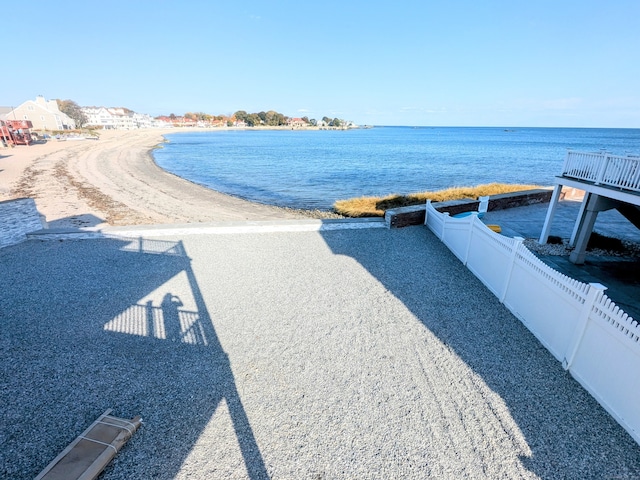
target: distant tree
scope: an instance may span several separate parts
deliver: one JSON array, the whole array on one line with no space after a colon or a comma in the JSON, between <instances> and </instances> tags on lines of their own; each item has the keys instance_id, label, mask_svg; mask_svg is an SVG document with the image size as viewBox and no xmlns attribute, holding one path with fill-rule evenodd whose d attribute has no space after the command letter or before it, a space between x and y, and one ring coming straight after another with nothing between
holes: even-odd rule
<instances>
[{"instance_id":1,"label":"distant tree","mask_svg":"<svg viewBox=\"0 0 640 480\"><path fill-rule=\"evenodd\" d=\"M233 116L235 117L237 121L244 122L248 121L247 120L248 115L246 111L242 110L238 110L240 111L235 112Z\"/></svg>"},{"instance_id":2,"label":"distant tree","mask_svg":"<svg viewBox=\"0 0 640 480\"><path fill-rule=\"evenodd\" d=\"M194 113L195 120L207 122L211 121L213 117L210 115L203 112L198 112Z\"/></svg>"},{"instance_id":3,"label":"distant tree","mask_svg":"<svg viewBox=\"0 0 640 480\"><path fill-rule=\"evenodd\" d=\"M308 124L310 123L309 118L306 116L304 116L300 119L304 122Z\"/></svg>"},{"instance_id":4,"label":"distant tree","mask_svg":"<svg viewBox=\"0 0 640 480\"><path fill-rule=\"evenodd\" d=\"M286 125L286 117L282 114L275 111L271 110L266 112L266 116L265 121L266 125L271 126L279 126Z\"/></svg>"},{"instance_id":5,"label":"distant tree","mask_svg":"<svg viewBox=\"0 0 640 480\"><path fill-rule=\"evenodd\" d=\"M323 122L328 125L330 124L332 120L328 117L324 116L322 119Z\"/></svg>"},{"instance_id":6,"label":"distant tree","mask_svg":"<svg viewBox=\"0 0 640 480\"><path fill-rule=\"evenodd\" d=\"M254 113L247 115L245 122L246 122L248 126L253 127L261 124L261 120L258 114Z\"/></svg>"},{"instance_id":7,"label":"distant tree","mask_svg":"<svg viewBox=\"0 0 640 480\"><path fill-rule=\"evenodd\" d=\"M176 116L174 113L171 113L169 116L170 119L172 120L176 120L177 117Z\"/></svg>"},{"instance_id":8,"label":"distant tree","mask_svg":"<svg viewBox=\"0 0 640 480\"><path fill-rule=\"evenodd\" d=\"M75 121L77 127L81 128L88 122L88 118L77 103L71 100L57 100L58 107L60 111L68 116Z\"/></svg>"},{"instance_id":9,"label":"distant tree","mask_svg":"<svg viewBox=\"0 0 640 480\"><path fill-rule=\"evenodd\" d=\"M189 112L188 112L184 114L184 118L187 119L194 121L198 120L196 114Z\"/></svg>"},{"instance_id":10,"label":"distant tree","mask_svg":"<svg viewBox=\"0 0 640 480\"><path fill-rule=\"evenodd\" d=\"M315 119L310 119L309 122L313 127L317 126L317 120Z\"/></svg>"},{"instance_id":11,"label":"distant tree","mask_svg":"<svg viewBox=\"0 0 640 480\"><path fill-rule=\"evenodd\" d=\"M333 127L340 127L342 125L342 121L340 119L336 118L334 118L331 123Z\"/></svg>"},{"instance_id":12,"label":"distant tree","mask_svg":"<svg viewBox=\"0 0 640 480\"><path fill-rule=\"evenodd\" d=\"M257 114L262 122L265 123L266 123L267 119L267 113L263 111L262 111Z\"/></svg>"}]
</instances>

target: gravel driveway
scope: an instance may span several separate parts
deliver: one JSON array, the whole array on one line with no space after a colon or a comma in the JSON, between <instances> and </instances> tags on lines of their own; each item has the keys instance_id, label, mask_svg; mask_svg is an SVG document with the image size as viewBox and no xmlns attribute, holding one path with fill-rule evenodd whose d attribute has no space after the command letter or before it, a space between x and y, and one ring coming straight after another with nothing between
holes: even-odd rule
<instances>
[{"instance_id":1,"label":"gravel driveway","mask_svg":"<svg viewBox=\"0 0 640 480\"><path fill-rule=\"evenodd\" d=\"M104 472L102 479L195 479L236 478L313 479L390 478L626 478L640 477L640 448L623 430L451 253L424 227L396 230L376 229L210 235L193 234L180 237L27 242L0 250L0 411L0 478L30 479L108 407L119 417L142 415L145 424Z\"/></svg>"}]
</instances>

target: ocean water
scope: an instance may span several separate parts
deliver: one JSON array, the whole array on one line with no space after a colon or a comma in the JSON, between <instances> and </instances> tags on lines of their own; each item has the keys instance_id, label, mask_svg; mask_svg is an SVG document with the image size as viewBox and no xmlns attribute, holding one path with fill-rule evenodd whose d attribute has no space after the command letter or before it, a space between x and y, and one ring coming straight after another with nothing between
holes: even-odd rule
<instances>
[{"instance_id":1,"label":"ocean water","mask_svg":"<svg viewBox=\"0 0 640 480\"><path fill-rule=\"evenodd\" d=\"M163 148L154 151L155 161L161 168L208 188L260 203L296 208L330 209L336 200L362 196L382 196L395 193L411 193L457 186L472 186L491 182L552 185L555 176L560 173L567 149L582 151L607 151L614 154L640 154L640 129L503 128L475 127L375 127L370 129L338 131L232 130L169 134Z\"/></svg>"}]
</instances>

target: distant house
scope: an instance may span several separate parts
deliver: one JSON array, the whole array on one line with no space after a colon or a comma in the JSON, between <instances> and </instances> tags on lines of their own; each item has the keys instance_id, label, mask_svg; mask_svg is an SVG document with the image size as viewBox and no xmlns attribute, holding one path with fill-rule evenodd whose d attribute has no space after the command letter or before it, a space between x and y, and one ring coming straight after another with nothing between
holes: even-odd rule
<instances>
[{"instance_id":1,"label":"distant house","mask_svg":"<svg viewBox=\"0 0 640 480\"><path fill-rule=\"evenodd\" d=\"M152 120L154 121L154 125L159 127L166 128L170 128L174 126L173 123L172 119L168 116L161 115L161 116L156 117Z\"/></svg>"},{"instance_id":2,"label":"distant house","mask_svg":"<svg viewBox=\"0 0 640 480\"><path fill-rule=\"evenodd\" d=\"M47 101L43 96L37 96L35 100L28 100L16 108L6 107L0 107L0 119L5 120L28 120L32 122L34 130L69 130L77 128L74 120L59 110L56 99Z\"/></svg>"},{"instance_id":3,"label":"distant house","mask_svg":"<svg viewBox=\"0 0 640 480\"><path fill-rule=\"evenodd\" d=\"M149 115L147 114L136 113L134 112L132 116L136 128L153 128L158 126L157 122Z\"/></svg>"},{"instance_id":4,"label":"distant house","mask_svg":"<svg viewBox=\"0 0 640 480\"><path fill-rule=\"evenodd\" d=\"M137 113L122 107L115 108L99 107L83 107L82 109L88 120L85 126L98 127L107 130L127 130L157 127L158 123L150 115Z\"/></svg>"},{"instance_id":5,"label":"distant house","mask_svg":"<svg viewBox=\"0 0 640 480\"><path fill-rule=\"evenodd\" d=\"M307 126L307 122L306 122L300 118L289 118L287 121L287 126L293 128L302 128Z\"/></svg>"},{"instance_id":6,"label":"distant house","mask_svg":"<svg viewBox=\"0 0 640 480\"><path fill-rule=\"evenodd\" d=\"M87 118L86 126L91 127L99 127L106 130L117 129L117 124L116 119L112 113L108 111L108 109L104 107L83 107L82 110Z\"/></svg>"}]
</instances>

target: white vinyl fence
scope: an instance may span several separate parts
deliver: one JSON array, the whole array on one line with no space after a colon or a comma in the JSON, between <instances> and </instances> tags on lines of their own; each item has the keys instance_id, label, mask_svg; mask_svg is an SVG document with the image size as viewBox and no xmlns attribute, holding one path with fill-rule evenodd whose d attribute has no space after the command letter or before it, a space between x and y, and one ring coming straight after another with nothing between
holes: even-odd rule
<instances>
[{"instance_id":1,"label":"white vinyl fence","mask_svg":"<svg viewBox=\"0 0 640 480\"><path fill-rule=\"evenodd\" d=\"M425 224L500 300L538 339L563 365L580 384L640 443L640 325L620 309L603 293L607 288L599 284L585 284L564 275L549 267L524 246L521 238L509 238L493 232L474 214L464 218L454 218L439 212L427 201Z\"/></svg>"}]
</instances>

